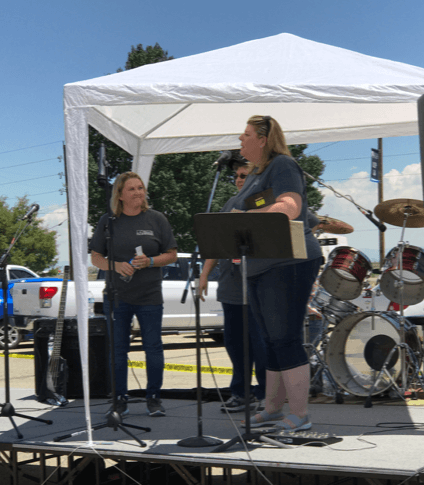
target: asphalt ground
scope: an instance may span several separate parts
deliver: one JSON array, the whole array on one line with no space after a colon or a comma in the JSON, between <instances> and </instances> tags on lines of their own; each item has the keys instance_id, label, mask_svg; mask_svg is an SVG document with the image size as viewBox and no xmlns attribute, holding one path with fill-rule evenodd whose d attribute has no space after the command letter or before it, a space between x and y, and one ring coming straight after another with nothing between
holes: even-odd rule
<instances>
[{"instance_id":1,"label":"asphalt ground","mask_svg":"<svg viewBox=\"0 0 424 485\"><path fill-rule=\"evenodd\" d=\"M182 335L165 335L163 339L165 356L164 389L194 389L197 385L196 339L194 334L184 334ZM215 381L220 388L229 386L231 379L232 366L225 347L209 338L205 337L202 341L201 358L202 372L201 376L202 382L202 387L210 388L215 387ZM35 389L35 381L34 350L33 341L23 343L16 349L10 350L9 360L10 376L10 388L25 389ZM141 340L137 337L131 344L131 350L129 355L130 365L128 376L128 390L145 389L146 383L145 358ZM5 373L4 356L2 356L0 362L0 379L3 383ZM213 376L209 368L209 361L214 370Z\"/></svg>"}]
</instances>

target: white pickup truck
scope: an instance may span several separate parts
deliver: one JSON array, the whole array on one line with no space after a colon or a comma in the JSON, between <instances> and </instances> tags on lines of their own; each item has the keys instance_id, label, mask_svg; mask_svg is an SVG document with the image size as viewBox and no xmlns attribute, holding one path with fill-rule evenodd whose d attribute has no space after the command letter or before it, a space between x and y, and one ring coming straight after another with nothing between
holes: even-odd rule
<instances>
[{"instance_id":1,"label":"white pickup truck","mask_svg":"<svg viewBox=\"0 0 424 485\"><path fill-rule=\"evenodd\" d=\"M184 304L180 302L186 285L190 263L191 254L179 253L177 261L163 268L163 292L164 302L163 333L194 332L196 319L194 300L190 290ZM32 319L47 317L57 318L62 287L62 280L58 278L46 278L42 281L30 278L15 283L11 291L14 303L13 307L15 315ZM200 302L200 320L202 331L216 340L222 340L223 322L223 313L221 305L216 299L217 281L217 270L211 274L208 296L205 302ZM95 301L95 314L103 314L103 292L105 285L104 277L100 271L97 280L89 282L89 291L93 294ZM73 318L76 314L76 299L74 282L69 280L65 309L65 318ZM134 333L137 333L138 325L134 325Z\"/></svg>"}]
</instances>

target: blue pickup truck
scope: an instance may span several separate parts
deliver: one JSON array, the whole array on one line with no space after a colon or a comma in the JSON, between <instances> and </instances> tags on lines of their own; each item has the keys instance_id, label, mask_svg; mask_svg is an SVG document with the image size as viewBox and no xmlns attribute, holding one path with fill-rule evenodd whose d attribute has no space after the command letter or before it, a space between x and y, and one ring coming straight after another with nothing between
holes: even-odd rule
<instances>
[{"instance_id":1,"label":"blue pickup truck","mask_svg":"<svg viewBox=\"0 0 424 485\"><path fill-rule=\"evenodd\" d=\"M31 270L23 266L15 265L7 265L8 288L7 295L9 323L8 331L9 349L13 349L17 347L22 340L29 335L29 331L26 329L27 319L26 317L16 316L13 313L13 301L9 291L14 285L16 281L29 278L39 278L39 276ZM4 349L4 327L3 318L4 314L3 293L2 286L0 282L0 350Z\"/></svg>"}]
</instances>

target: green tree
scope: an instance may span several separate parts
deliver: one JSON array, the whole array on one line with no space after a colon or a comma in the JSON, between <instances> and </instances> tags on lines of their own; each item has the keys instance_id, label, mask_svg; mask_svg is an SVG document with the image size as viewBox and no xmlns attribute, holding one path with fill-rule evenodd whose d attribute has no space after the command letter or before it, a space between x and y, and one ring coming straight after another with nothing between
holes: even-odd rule
<instances>
[{"instance_id":1,"label":"green tree","mask_svg":"<svg viewBox=\"0 0 424 485\"><path fill-rule=\"evenodd\" d=\"M57 264L56 232L47 230L42 227L42 221L34 216L33 221L26 229L19 238L13 247L7 260L7 264L14 264L26 266L38 273ZM25 226L26 222L20 220L30 207L27 198L23 197L18 200L17 204L13 207L9 207L5 198L0 198L0 253L3 254L9 247L14 237L16 237Z\"/></svg>"},{"instance_id":2,"label":"green tree","mask_svg":"<svg viewBox=\"0 0 424 485\"><path fill-rule=\"evenodd\" d=\"M213 162L219 158L219 152L204 152L200 153L188 153L156 156L148 187L149 202L152 208L166 214L171 225L178 244L179 252L191 252L195 249L196 241L193 225L193 216L198 213L206 212L214 179L216 175L216 170L213 166ZM228 199L237 193L234 183L234 173L228 167L221 171L219 180L211 206L211 212L218 212Z\"/></svg>"},{"instance_id":3,"label":"green tree","mask_svg":"<svg viewBox=\"0 0 424 485\"><path fill-rule=\"evenodd\" d=\"M150 64L161 62L168 60L175 59L171 56L168 56L168 52L163 50L157 42L154 46L147 46L145 50L142 45L143 44L138 44L137 47L132 46L127 61L125 65L125 70L129 70L135 68L145 65Z\"/></svg>"},{"instance_id":4,"label":"green tree","mask_svg":"<svg viewBox=\"0 0 424 485\"><path fill-rule=\"evenodd\" d=\"M314 155L310 156L306 156L304 152L308 145L304 144L299 145L293 145L289 146L293 157L296 160L303 170L312 176L317 179L321 176L325 168L325 164L319 157ZM306 181L308 205L311 211L315 213L322 207L324 196L317 187L313 186L314 181L306 176Z\"/></svg>"},{"instance_id":5,"label":"green tree","mask_svg":"<svg viewBox=\"0 0 424 485\"><path fill-rule=\"evenodd\" d=\"M98 132L94 128L90 127L89 132L89 158L88 162L89 188L88 194L89 198L89 209L88 222L94 229L101 215L107 212L107 207L104 189L100 187L97 182L98 166L98 155L101 142L105 144L107 159L109 166L109 181L113 180L117 175L131 169L132 157L131 155ZM154 46L148 46L144 49L141 43L136 46L132 46L124 69L128 70L148 64L160 62L173 59L173 56L168 56L168 52L163 50L157 42ZM122 68L116 71L121 72Z\"/></svg>"}]
</instances>

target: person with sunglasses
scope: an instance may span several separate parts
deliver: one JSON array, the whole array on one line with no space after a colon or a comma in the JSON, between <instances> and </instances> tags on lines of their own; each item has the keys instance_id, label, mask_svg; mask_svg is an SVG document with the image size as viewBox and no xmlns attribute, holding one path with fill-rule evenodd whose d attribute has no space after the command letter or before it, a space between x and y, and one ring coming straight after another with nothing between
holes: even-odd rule
<instances>
[{"instance_id":1,"label":"person with sunglasses","mask_svg":"<svg viewBox=\"0 0 424 485\"><path fill-rule=\"evenodd\" d=\"M239 412L244 410L246 405L244 382L243 320L243 306L242 281L240 268L241 260L219 260L219 267L220 272L218 282L217 299L221 302L224 313L224 343L233 366L233 374L230 386L231 395L221 408L221 412ZM255 320L249 306L249 345L250 376L254 365L257 385L251 385L251 395L247 397L249 405L257 411L264 410L265 386L265 345L261 330ZM235 172L235 184L238 190L242 189L249 171L246 160L239 156L233 155L234 160L231 165ZM218 260L206 260L203 269L199 282L202 300L204 301L203 293L207 295L208 275L217 264ZM221 212L227 212L231 210L233 197L222 207Z\"/></svg>"},{"instance_id":2,"label":"person with sunglasses","mask_svg":"<svg viewBox=\"0 0 424 485\"><path fill-rule=\"evenodd\" d=\"M261 327L265 336L266 354L266 392L265 409L250 418L251 427L276 425L284 430L293 431L310 429L312 425L308 413L308 402L310 373L308 357L303 345L303 329L309 296L319 271L322 258L321 248L308 223L308 208L305 177L302 170L293 158L285 140L284 133L276 120L269 116L252 116L247 122L247 126L239 138L241 142L240 154L250 162L249 173L241 190L232 200L232 211L272 212L283 212L292 220L303 222L305 243L307 255L306 259L249 259L247 269L249 302L256 320ZM270 203L258 208L248 210L245 200L257 196L272 188L273 198ZM288 400L289 413L285 413L282 408Z\"/></svg>"}]
</instances>

